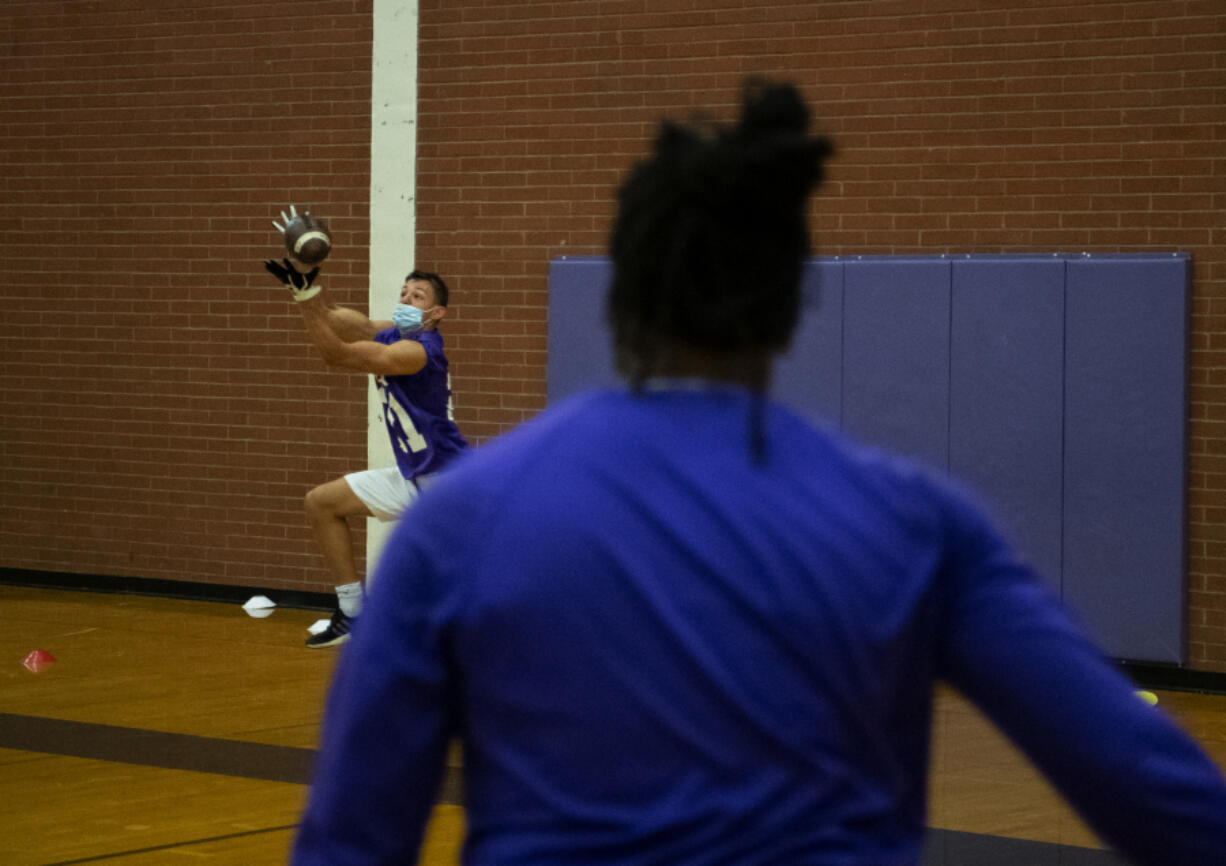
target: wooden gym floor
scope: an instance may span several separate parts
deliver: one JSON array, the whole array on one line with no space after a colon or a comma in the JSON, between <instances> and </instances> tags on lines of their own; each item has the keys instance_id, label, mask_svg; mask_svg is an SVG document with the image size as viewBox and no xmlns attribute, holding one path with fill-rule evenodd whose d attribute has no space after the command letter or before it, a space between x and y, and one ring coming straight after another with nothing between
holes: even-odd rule
<instances>
[{"instance_id":1,"label":"wooden gym floor","mask_svg":"<svg viewBox=\"0 0 1226 866\"><path fill-rule=\"evenodd\" d=\"M265 619L249 618L238 605L0 585L0 862L8 866L136 866L184 862L251 865L285 863L304 798L325 695L338 651L304 649L305 627L324 614L281 608ZM1101 866L1119 864L1001 736L959 697L943 689L937 696L927 866ZM1226 767L1226 696L1159 691L1161 704ZM434 814L421 864L455 864L463 831L456 755ZM21 663L34 650L48 651L55 661L36 673Z\"/></svg>"}]
</instances>

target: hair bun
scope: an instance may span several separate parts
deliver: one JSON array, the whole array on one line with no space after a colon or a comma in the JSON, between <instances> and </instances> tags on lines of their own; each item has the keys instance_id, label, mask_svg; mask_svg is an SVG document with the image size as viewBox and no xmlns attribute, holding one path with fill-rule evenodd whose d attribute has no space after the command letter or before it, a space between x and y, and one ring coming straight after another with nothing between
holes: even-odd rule
<instances>
[{"instance_id":1,"label":"hair bun","mask_svg":"<svg viewBox=\"0 0 1226 866\"><path fill-rule=\"evenodd\" d=\"M833 152L832 143L825 137L809 137L810 113L794 85L750 78L743 88L742 118L731 135L743 150L741 157L747 173L755 175L763 191L772 196L786 196L790 193L804 199L824 179L824 163Z\"/></svg>"},{"instance_id":2,"label":"hair bun","mask_svg":"<svg viewBox=\"0 0 1226 866\"><path fill-rule=\"evenodd\" d=\"M613 324L619 369L634 383L655 372L661 351L668 346L686 346L720 354L783 351L799 318L801 269L810 247L806 198L822 180L824 159L834 150L827 139L809 135L810 115L795 86L751 78L743 87L740 119L729 125L702 116L685 123L662 121L650 157L637 164L618 192L618 210L609 242L615 270L608 298L608 314ZM745 305L753 303L753 316L746 316Z\"/></svg>"},{"instance_id":3,"label":"hair bun","mask_svg":"<svg viewBox=\"0 0 1226 866\"><path fill-rule=\"evenodd\" d=\"M795 87L789 84L773 83L761 78L751 78L744 85L742 95L742 116L739 127L740 132L747 138L780 133L805 134L809 129L810 113Z\"/></svg>"}]
</instances>

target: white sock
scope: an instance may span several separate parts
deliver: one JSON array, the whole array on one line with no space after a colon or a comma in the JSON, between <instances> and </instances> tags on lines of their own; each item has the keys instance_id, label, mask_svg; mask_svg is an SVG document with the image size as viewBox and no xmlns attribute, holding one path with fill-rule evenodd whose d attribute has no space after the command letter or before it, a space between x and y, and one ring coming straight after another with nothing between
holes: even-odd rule
<instances>
[{"instance_id":1,"label":"white sock","mask_svg":"<svg viewBox=\"0 0 1226 866\"><path fill-rule=\"evenodd\" d=\"M359 581L336 587L339 607L344 614L350 618L357 617L360 613L364 597L363 584Z\"/></svg>"}]
</instances>

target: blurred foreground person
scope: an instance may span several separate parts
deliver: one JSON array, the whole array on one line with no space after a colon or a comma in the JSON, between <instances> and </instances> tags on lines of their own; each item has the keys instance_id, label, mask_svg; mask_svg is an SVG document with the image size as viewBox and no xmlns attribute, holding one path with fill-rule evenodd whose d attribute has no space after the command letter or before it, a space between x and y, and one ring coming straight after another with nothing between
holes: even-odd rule
<instances>
[{"instance_id":1,"label":"blurred foreground person","mask_svg":"<svg viewBox=\"0 0 1226 866\"><path fill-rule=\"evenodd\" d=\"M380 563L367 620L343 653L329 701L317 774L295 849L295 864L413 864L453 735L463 738L467 864L915 864L925 830L926 777L934 683L945 679L983 709L1030 757L1106 840L1143 864L1226 864L1226 782L1198 747L1160 712L1140 701L983 516L945 481L819 430L766 397L774 357L786 348L799 316L801 267L810 250L805 201L821 179L830 144L810 135L808 113L794 88L751 81L736 125L663 123L650 156L622 186L611 241L614 276L607 305L625 387L578 395L485 447L424 494L430 507L408 511Z\"/></svg>"}]
</instances>

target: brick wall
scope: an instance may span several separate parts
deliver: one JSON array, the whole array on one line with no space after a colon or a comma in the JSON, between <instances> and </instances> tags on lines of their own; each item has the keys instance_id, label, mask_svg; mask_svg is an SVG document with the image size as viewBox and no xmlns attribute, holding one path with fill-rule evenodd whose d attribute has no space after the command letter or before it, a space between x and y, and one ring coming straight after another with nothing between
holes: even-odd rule
<instances>
[{"instance_id":1,"label":"brick wall","mask_svg":"<svg viewBox=\"0 0 1226 866\"><path fill-rule=\"evenodd\" d=\"M1217 0L1070 3L1057 0L814 2L654 0L421 0L417 265L443 271L455 291L447 326L460 426L479 443L535 414L544 404L546 264L555 255L602 252L618 177L643 150L657 117L701 106L728 113L741 76L758 72L796 80L843 149L813 215L822 253L1181 250L1195 255L1191 425L1191 651L1194 667L1226 671L1226 245L1221 220L1226 189L1226 8ZM5 206L5 254L0 260L0 503L0 566L314 590L328 589L300 507L306 488L365 463L365 386L361 377L328 373L307 346L295 316L258 264L276 250L268 209L294 200L328 216L338 246L327 281L341 302L365 305L368 262L371 0L303 0L293 7L255 2L7 0L0 11L0 174Z\"/></svg>"},{"instance_id":2,"label":"brick wall","mask_svg":"<svg viewBox=\"0 0 1226 866\"><path fill-rule=\"evenodd\" d=\"M269 218L292 200L329 216L339 250L329 281L343 299L365 305L369 184L370 0L319 0L297 4L291 19L284 4L226 0L187 4L164 0L101 3L7 0L0 9L0 172L4 218L4 252L0 259L0 502L0 564L4 567L319 590L327 585L302 512L307 488L366 462L366 389L362 377L328 373L308 348L297 313L260 264L280 248Z\"/></svg>"},{"instance_id":3,"label":"brick wall","mask_svg":"<svg viewBox=\"0 0 1226 866\"><path fill-rule=\"evenodd\" d=\"M1191 384L1190 653L1196 668L1226 670L1226 229L1226 6L1215 0L1074 3L1063 0L942 0L938 2L699 2L685 0L575 0L549 3L421 0L418 257L451 277L459 303L449 326L462 425L479 440L499 433L539 411L544 403L547 262L556 255L602 252L617 178L644 149L657 117L704 106L728 114L741 76L753 72L797 81L843 150L814 209L817 245L821 253L1183 250L1196 257Z\"/></svg>"}]
</instances>

